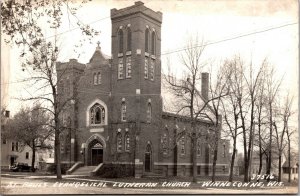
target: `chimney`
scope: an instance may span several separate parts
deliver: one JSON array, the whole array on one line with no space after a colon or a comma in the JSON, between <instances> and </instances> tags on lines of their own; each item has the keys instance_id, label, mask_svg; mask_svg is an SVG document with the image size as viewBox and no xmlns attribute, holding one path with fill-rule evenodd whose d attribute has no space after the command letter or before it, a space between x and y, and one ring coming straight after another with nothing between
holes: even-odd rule
<instances>
[{"instance_id":1,"label":"chimney","mask_svg":"<svg viewBox=\"0 0 300 196\"><path fill-rule=\"evenodd\" d=\"M205 100L206 101L208 101L208 96L209 80L209 73L204 72L202 73L201 74L201 94Z\"/></svg>"}]
</instances>

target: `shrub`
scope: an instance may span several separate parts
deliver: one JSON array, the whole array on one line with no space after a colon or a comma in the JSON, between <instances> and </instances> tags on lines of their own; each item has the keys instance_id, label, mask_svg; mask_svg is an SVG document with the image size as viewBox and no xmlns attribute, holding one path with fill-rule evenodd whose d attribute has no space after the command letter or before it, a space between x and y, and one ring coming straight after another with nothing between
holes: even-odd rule
<instances>
[{"instance_id":1,"label":"shrub","mask_svg":"<svg viewBox=\"0 0 300 196\"><path fill-rule=\"evenodd\" d=\"M56 165L54 163L50 163L52 164L49 164L46 170L48 172L54 174L56 174ZM70 164L68 163L61 163L61 172L62 174L66 174L66 171L70 168Z\"/></svg>"},{"instance_id":2,"label":"shrub","mask_svg":"<svg viewBox=\"0 0 300 196\"><path fill-rule=\"evenodd\" d=\"M105 164L101 167L97 173L97 175L106 178L115 178L126 177L133 176L134 174L133 166L132 165L122 164L115 164L109 163L111 164Z\"/></svg>"}]
</instances>

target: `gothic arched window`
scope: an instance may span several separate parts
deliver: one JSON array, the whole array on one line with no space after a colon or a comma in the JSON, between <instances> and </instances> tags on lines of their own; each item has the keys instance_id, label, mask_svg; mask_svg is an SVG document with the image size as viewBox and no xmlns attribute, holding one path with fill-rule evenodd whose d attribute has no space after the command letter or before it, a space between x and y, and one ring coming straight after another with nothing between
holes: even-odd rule
<instances>
[{"instance_id":1,"label":"gothic arched window","mask_svg":"<svg viewBox=\"0 0 300 196\"><path fill-rule=\"evenodd\" d=\"M121 121L126 121L126 105L125 101L122 101L121 108Z\"/></svg>"},{"instance_id":2,"label":"gothic arched window","mask_svg":"<svg viewBox=\"0 0 300 196\"><path fill-rule=\"evenodd\" d=\"M126 132L124 139L125 137L125 151L130 151L130 137L128 132Z\"/></svg>"},{"instance_id":3,"label":"gothic arched window","mask_svg":"<svg viewBox=\"0 0 300 196\"><path fill-rule=\"evenodd\" d=\"M117 151L120 152L122 151L122 136L121 132L118 132L117 135Z\"/></svg>"},{"instance_id":4,"label":"gothic arched window","mask_svg":"<svg viewBox=\"0 0 300 196\"><path fill-rule=\"evenodd\" d=\"M197 155L200 156L201 156L202 152L202 145L200 139L197 139Z\"/></svg>"},{"instance_id":5,"label":"gothic arched window","mask_svg":"<svg viewBox=\"0 0 300 196\"><path fill-rule=\"evenodd\" d=\"M146 147L146 153L151 153L152 152L151 147L152 146L148 143Z\"/></svg>"},{"instance_id":6,"label":"gothic arched window","mask_svg":"<svg viewBox=\"0 0 300 196\"><path fill-rule=\"evenodd\" d=\"M148 103L147 110L147 122L151 122L152 114L152 110L151 103Z\"/></svg>"},{"instance_id":7,"label":"gothic arched window","mask_svg":"<svg viewBox=\"0 0 300 196\"><path fill-rule=\"evenodd\" d=\"M148 53L149 51L149 30L150 29L146 28L145 33L145 52Z\"/></svg>"},{"instance_id":8,"label":"gothic arched window","mask_svg":"<svg viewBox=\"0 0 300 196\"><path fill-rule=\"evenodd\" d=\"M127 29L127 51L131 51L131 43L132 39L131 30L129 26Z\"/></svg>"},{"instance_id":9,"label":"gothic arched window","mask_svg":"<svg viewBox=\"0 0 300 196\"><path fill-rule=\"evenodd\" d=\"M118 33L119 43L119 53L123 53L123 32L121 28Z\"/></svg>"},{"instance_id":10,"label":"gothic arched window","mask_svg":"<svg viewBox=\"0 0 300 196\"><path fill-rule=\"evenodd\" d=\"M163 154L168 154L168 132L167 131L169 130L166 129L163 134L161 139L162 147Z\"/></svg>"},{"instance_id":11,"label":"gothic arched window","mask_svg":"<svg viewBox=\"0 0 300 196\"><path fill-rule=\"evenodd\" d=\"M100 104L96 103L92 108L91 106L90 113L90 120L91 124L103 124L105 119L105 110Z\"/></svg>"},{"instance_id":12,"label":"gothic arched window","mask_svg":"<svg viewBox=\"0 0 300 196\"><path fill-rule=\"evenodd\" d=\"M151 54L154 55L155 55L155 46L156 48L155 39L155 33L153 30L151 37Z\"/></svg>"},{"instance_id":13,"label":"gothic arched window","mask_svg":"<svg viewBox=\"0 0 300 196\"><path fill-rule=\"evenodd\" d=\"M181 155L184 155L185 153L185 136L182 136L181 140L180 141L180 151Z\"/></svg>"}]
</instances>

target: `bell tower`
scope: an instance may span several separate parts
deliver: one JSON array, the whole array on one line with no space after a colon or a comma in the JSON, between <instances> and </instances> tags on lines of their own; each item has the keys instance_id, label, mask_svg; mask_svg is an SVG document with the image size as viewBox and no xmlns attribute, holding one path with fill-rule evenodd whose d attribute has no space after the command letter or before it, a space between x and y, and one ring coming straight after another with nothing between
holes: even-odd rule
<instances>
[{"instance_id":1,"label":"bell tower","mask_svg":"<svg viewBox=\"0 0 300 196\"><path fill-rule=\"evenodd\" d=\"M134 147L134 155L131 160L144 163L145 152L158 152L157 145L150 146L159 138L158 131L160 127L162 105L161 92L161 35L162 13L154 11L144 6L144 3L138 1L132 6L117 10L118 9L111 9L112 33L112 67L111 96L113 110L111 118L113 125L112 131L122 133L123 129L127 129L131 136L132 141L137 141ZM147 165L147 170L154 170L153 163L157 158L152 154ZM139 169L145 170L144 167Z\"/></svg>"}]
</instances>

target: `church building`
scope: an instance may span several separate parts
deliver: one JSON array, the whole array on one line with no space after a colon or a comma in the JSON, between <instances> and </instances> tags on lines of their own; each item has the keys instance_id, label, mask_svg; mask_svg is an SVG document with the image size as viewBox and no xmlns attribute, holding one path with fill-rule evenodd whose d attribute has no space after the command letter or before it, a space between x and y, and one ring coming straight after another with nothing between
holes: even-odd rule
<instances>
[{"instance_id":1,"label":"church building","mask_svg":"<svg viewBox=\"0 0 300 196\"><path fill-rule=\"evenodd\" d=\"M64 108L60 118L65 128L61 135L61 152L62 162L70 165L69 173L87 166L94 166L90 172L95 172L107 164L125 166L134 177L142 177L148 174L167 176L192 176L191 139L184 135L178 137L179 133L190 128L190 118L163 111L163 100L161 90L162 83L161 72L161 39L162 13L154 11L144 6L143 2L137 1L134 5L121 9L111 9L111 16L112 27L111 44L112 53L110 58L103 54L99 42L88 64L82 64L73 59L63 63L57 63L58 95L61 104ZM198 131L203 133L203 137L199 138L197 142L197 176L211 175L213 153L210 146L209 137L209 129L212 125L211 121L199 119L196 124ZM216 175L228 175L229 169L229 142L220 139ZM207 95L208 85L207 73L204 73L203 89Z\"/></svg>"}]
</instances>

